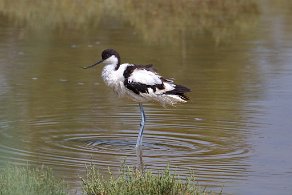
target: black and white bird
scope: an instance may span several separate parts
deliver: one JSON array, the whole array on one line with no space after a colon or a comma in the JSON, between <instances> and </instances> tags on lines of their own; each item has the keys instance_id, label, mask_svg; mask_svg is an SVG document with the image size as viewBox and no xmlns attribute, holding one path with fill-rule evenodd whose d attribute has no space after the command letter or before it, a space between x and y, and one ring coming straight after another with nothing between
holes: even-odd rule
<instances>
[{"instance_id":1,"label":"black and white bird","mask_svg":"<svg viewBox=\"0 0 292 195\"><path fill-rule=\"evenodd\" d=\"M119 53L113 49L107 49L102 52L102 59L94 64L89 66L83 67L85 69L93 67L101 63L105 65L102 72L102 76L105 83L115 91L120 97L126 96L134 101L139 103L141 115L140 129L136 145L136 147L142 146L142 139L145 122L146 119L142 103L144 102L153 101L161 103L164 106L169 105L173 105L177 103L186 103L189 99L185 94L186 92L190 92L190 89L181 85L175 84L173 80L164 78L157 73L154 69L152 64L146 65L141 65L125 63L121 64L121 59Z\"/></svg>"}]
</instances>

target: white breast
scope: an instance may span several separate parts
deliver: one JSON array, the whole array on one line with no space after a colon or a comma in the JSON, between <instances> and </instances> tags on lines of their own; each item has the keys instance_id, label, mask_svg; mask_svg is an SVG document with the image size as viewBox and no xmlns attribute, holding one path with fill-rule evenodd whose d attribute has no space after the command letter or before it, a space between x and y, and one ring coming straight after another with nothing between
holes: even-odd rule
<instances>
[{"instance_id":1,"label":"white breast","mask_svg":"<svg viewBox=\"0 0 292 195\"><path fill-rule=\"evenodd\" d=\"M129 64L121 64L118 70L115 70L115 65L111 64L107 65L103 68L102 75L104 82L116 92L119 96L123 96L125 93L126 87L125 89L124 82L124 77L123 75L124 71L128 65Z\"/></svg>"}]
</instances>

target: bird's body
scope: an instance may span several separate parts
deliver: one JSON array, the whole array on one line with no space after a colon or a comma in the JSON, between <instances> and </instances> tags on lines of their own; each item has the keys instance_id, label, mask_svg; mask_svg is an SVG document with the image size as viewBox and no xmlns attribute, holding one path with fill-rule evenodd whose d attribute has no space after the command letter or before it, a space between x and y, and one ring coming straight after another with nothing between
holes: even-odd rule
<instances>
[{"instance_id":1,"label":"bird's body","mask_svg":"<svg viewBox=\"0 0 292 195\"><path fill-rule=\"evenodd\" d=\"M113 89L119 96L123 97L125 96L139 103L142 116L141 126L137 142L137 146L141 145L142 141L142 135L144 127L145 117L144 111L142 105L143 102L154 101L161 103L163 105L173 105L180 102L185 102L189 99L187 98L184 93L191 91L184 86L175 84L172 80L164 78L157 73L154 69L152 65L141 65L131 64L127 63L121 64L119 54L115 50L111 49L107 49L102 52L102 60L93 65L84 68L92 67L102 62L106 66L103 68L102 75L103 79L107 85Z\"/></svg>"}]
</instances>

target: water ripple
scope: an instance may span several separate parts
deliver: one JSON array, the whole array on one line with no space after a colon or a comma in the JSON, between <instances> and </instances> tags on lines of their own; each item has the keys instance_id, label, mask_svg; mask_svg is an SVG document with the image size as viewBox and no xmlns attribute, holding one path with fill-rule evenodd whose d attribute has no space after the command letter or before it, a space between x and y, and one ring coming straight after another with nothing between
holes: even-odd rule
<instances>
[{"instance_id":1,"label":"water ripple","mask_svg":"<svg viewBox=\"0 0 292 195\"><path fill-rule=\"evenodd\" d=\"M25 123L24 130L12 133L7 128L0 131L1 140L0 145L1 161L9 159L14 161L19 164L25 164L29 162L37 164L46 164L54 167L62 172L74 167L82 170L80 174L84 174L84 164L93 163L103 168L112 167L119 167L122 161L126 159L127 163L132 164L137 161L135 147L138 130L133 128L138 128L139 121L139 117L124 113L118 113L114 115L101 115L95 116L89 115L83 114L78 117L80 118L68 117L60 121L61 116L50 114L52 115L41 116L37 119ZM194 170L199 176L201 181L206 182L211 185L210 180L237 179L241 177L248 167L244 160L250 155L249 147L243 142L239 141L244 133L236 131L238 124L231 121L212 121L205 119L197 120L184 116L179 117L167 112L163 115L163 119L158 117L159 113L155 110L153 116L150 109L149 120L144 131L143 146L143 161L146 166L154 170L162 170L168 163L180 170L180 175L188 174L189 170ZM14 126L20 121L12 121L12 126Z\"/></svg>"}]
</instances>

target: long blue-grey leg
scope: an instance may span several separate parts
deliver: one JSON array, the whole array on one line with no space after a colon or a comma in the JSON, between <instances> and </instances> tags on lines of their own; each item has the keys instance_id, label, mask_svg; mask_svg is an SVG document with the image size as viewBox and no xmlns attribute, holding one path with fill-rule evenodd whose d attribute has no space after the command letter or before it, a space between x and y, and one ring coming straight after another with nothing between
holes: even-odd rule
<instances>
[{"instance_id":1,"label":"long blue-grey leg","mask_svg":"<svg viewBox=\"0 0 292 195\"><path fill-rule=\"evenodd\" d=\"M139 103L140 110L141 116L140 128L137 140L136 147L137 148L142 145L142 140L144 127L146 119L145 114L142 103Z\"/></svg>"}]
</instances>

